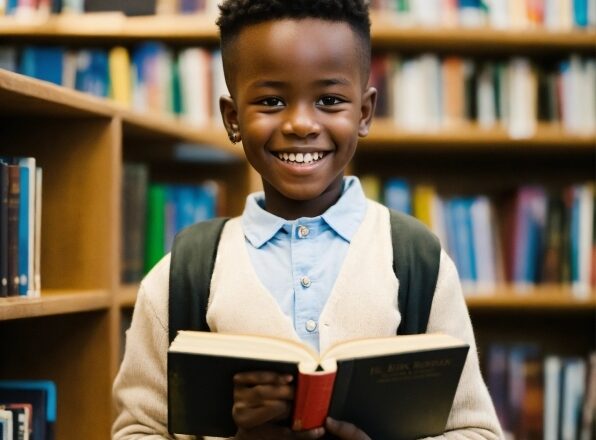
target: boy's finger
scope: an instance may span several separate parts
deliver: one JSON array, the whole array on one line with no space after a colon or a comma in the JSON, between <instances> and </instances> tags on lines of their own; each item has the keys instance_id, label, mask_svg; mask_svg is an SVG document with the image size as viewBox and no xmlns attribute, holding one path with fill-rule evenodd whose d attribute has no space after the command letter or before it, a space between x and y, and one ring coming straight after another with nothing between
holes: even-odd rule
<instances>
[{"instance_id":1,"label":"boy's finger","mask_svg":"<svg viewBox=\"0 0 596 440\"><path fill-rule=\"evenodd\" d=\"M251 406L258 406L263 404L263 402L271 400L279 400L288 401L294 399L294 388L289 386L269 385L257 385L255 386L234 386L234 402L242 401Z\"/></svg>"},{"instance_id":2,"label":"boy's finger","mask_svg":"<svg viewBox=\"0 0 596 440\"><path fill-rule=\"evenodd\" d=\"M251 407L242 402L235 403L232 409L232 414L234 421L238 427L249 430L279 418L280 416L289 414L288 409L289 405L285 402L281 401L266 401L262 406L256 407Z\"/></svg>"},{"instance_id":3,"label":"boy's finger","mask_svg":"<svg viewBox=\"0 0 596 440\"><path fill-rule=\"evenodd\" d=\"M248 386L265 384L276 385L283 385L291 383L294 378L290 375L286 375L272 372L262 371L256 372L247 372L235 374L233 378L234 384L239 385L244 385Z\"/></svg>"},{"instance_id":4,"label":"boy's finger","mask_svg":"<svg viewBox=\"0 0 596 440\"><path fill-rule=\"evenodd\" d=\"M354 425L347 422L343 422L327 417L325 427L328 429L326 430L341 439L364 440L372 440L368 436Z\"/></svg>"}]
</instances>

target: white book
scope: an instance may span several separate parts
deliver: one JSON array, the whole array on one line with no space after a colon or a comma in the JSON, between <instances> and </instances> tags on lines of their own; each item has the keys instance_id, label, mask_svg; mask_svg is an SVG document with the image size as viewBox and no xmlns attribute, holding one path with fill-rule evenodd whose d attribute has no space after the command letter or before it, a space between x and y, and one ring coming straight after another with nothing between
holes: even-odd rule
<instances>
[{"instance_id":1,"label":"white book","mask_svg":"<svg viewBox=\"0 0 596 440\"><path fill-rule=\"evenodd\" d=\"M496 103L495 90L493 82L493 73L494 69L492 64L486 63L481 67L478 77L476 100L477 98L478 120L479 126L483 128L491 128L495 126L496 122Z\"/></svg>"},{"instance_id":2,"label":"white book","mask_svg":"<svg viewBox=\"0 0 596 440\"><path fill-rule=\"evenodd\" d=\"M410 3L410 5L416 24L425 27L436 27L440 25L441 21L441 0L417 0Z\"/></svg>"},{"instance_id":3,"label":"white book","mask_svg":"<svg viewBox=\"0 0 596 440\"><path fill-rule=\"evenodd\" d=\"M490 200L485 196L481 196L475 198L471 206L470 211L472 226L472 236L474 251L477 280L476 290L479 293L486 293L494 291L496 287L495 258L495 252L493 242L493 236L491 218L491 207Z\"/></svg>"},{"instance_id":4,"label":"white book","mask_svg":"<svg viewBox=\"0 0 596 440\"><path fill-rule=\"evenodd\" d=\"M179 70L183 112L183 119L188 123L195 126L205 126L209 124L212 118L211 111L211 98L210 94L211 90L211 57L208 51L202 48L188 48L181 51L179 55Z\"/></svg>"},{"instance_id":5,"label":"white book","mask_svg":"<svg viewBox=\"0 0 596 440\"><path fill-rule=\"evenodd\" d=\"M582 65L580 57L576 55L572 55L569 60L566 67L562 73L562 115L563 125L565 129L572 133L580 133L582 124L581 105L582 97L585 92L582 88Z\"/></svg>"},{"instance_id":6,"label":"white book","mask_svg":"<svg viewBox=\"0 0 596 440\"><path fill-rule=\"evenodd\" d=\"M488 4L489 6L489 23L492 28L499 29L508 29L510 25L509 20L509 0L489 0Z\"/></svg>"},{"instance_id":7,"label":"white book","mask_svg":"<svg viewBox=\"0 0 596 440\"><path fill-rule=\"evenodd\" d=\"M560 0L544 0L544 25L547 30L554 31L558 31L560 28L560 10L561 4Z\"/></svg>"},{"instance_id":8,"label":"white book","mask_svg":"<svg viewBox=\"0 0 596 440\"><path fill-rule=\"evenodd\" d=\"M3 439L8 439L8 440L12 439L13 435L13 422L12 418L13 416L11 411L0 409L0 427Z\"/></svg>"},{"instance_id":9,"label":"white book","mask_svg":"<svg viewBox=\"0 0 596 440\"><path fill-rule=\"evenodd\" d=\"M578 427L582 412L582 404L585 391L585 360L577 358L566 362L563 368L563 389L561 415L561 433L560 440L576 440L578 437Z\"/></svg>"},{"instance_id":10,"label":"white book","mask_svg":"<svg viewBox=\"0 0 596 440\"><path fill-rule=\"evenodd\" d=\"M219 102L221 96L230 96L225 80L221 52L218 50L212 53L211 71L212 85L212 93L211 114L216 115L220 115L220 107ZM217 117L213 118L222 126L221 118Z\"/></svg>"},{"instance_id":11,"label":"white book","mask_svg":"<svg viewBox=\"0 0 596 440\"><path fill-rule=\"evenodd\" d=\"M536 92L533 88L536 82L533 78L532 67L529 60L525 58L515 58L510 61L509 68L510 72L509 79L509 110L508 127L510 136L515 139L526 138L530 137L535 133L536 125L536 105L535 100Z\"/></svg>"},{"instance_id":12,"label":"white book","mask_svg":"<svg viewBox=\"0 0 596 440\"><path fill-rule=\"evenodd\" d=\"M76 75L77 71L78 59L77 52L72 50L67 50L64 54L63 60L62 79L62 85L68 88L75 89L76 85Z\"/></svg>"},{"instance_id":13,"label":"white book","mask_svg":"<svg viewBox=\"0 0 596 440\"><path fill-rule=\"evenodd\" d=\"M397 106L396 116L398 125L405 130L417 132L424 131L427 127L427 114L425 94L428 86L424 80L420 59L411 59L403 62L401 66L401 70L398 76L396 88L398 89L396 102Z\"/></svg>"},{"instance_id":14,"label":"white book","mask_svg":"<svg viewBox=\"0 0 596 440\"><path fill-rule=\"evenodd\" d=\"M572 30L574 26L573 11L573 0L557 0L560 2L559 11L559 30L566 31Z\"/></svg>"},{"instance_id":15,"label":"white book","mask_svg":"<svg viewBox=\"0 0 596 440\"><path fill-rule=\"evenodd\" d=\"M560 388L561 358L555 356L548 356L544 362L544 415L543 419L544 427L544 440L558 440L559 422Z\"/></svg>"},{"instance_id":16,"label":"white book","mask_svg":"<svg viewBox=\"0 0 596 440\"><path fill-rule=\"evenodd\" d=\"M593 135L596 131L596 60L592 58L584 61L581 70L581 76L579 88L581 92L580 97L580 109L579 113L581 116L580 128L579 129L582 134Z\"/></svg>"},{"instance_id":17,"label":"white book","mask_svg":"<svg viewBox=\"0 0 596 440\"><path fill-rule=\"evenodd\" d=\"M433 54L426 54L421 57L419 61L422 75L423 86L421 83L421 92L424 98L423 115L425 118L424 129L435 131L440 128L442 112L441 81L441 64L437 55Z\"/></svg>"},{"instance_id":18,"label":"white book","mask_svg":"<svg viewBox=\"0 0 596 440\"><path fill-rule=\"evenodd\" d=\"M588 0L588 27L596 27L596 0Z\"/></svg>"},{"instance_id":19,"label":"white book","mask_svg":"<svg viewBox=\"0 0 596 440\"><path fill-rule=\"evenodd\" d=\"M172 74L173 56L171 51L164 47L159 52L156 59L157 77L157 87L158 95L154 110L166 114L174 114L173 101Z\"/></svg>"}]
</instances>

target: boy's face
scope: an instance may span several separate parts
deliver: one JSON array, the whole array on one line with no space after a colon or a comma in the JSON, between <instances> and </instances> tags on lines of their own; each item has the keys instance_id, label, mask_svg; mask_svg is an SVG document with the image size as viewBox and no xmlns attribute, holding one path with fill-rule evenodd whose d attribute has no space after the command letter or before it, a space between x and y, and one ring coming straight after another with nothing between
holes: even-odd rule
<instances>
[{"instance_id":1,"label":"boy's face","mask_svg":"<svg viewBox=\"0 0 596 440\"><path fill-rule=\"evenodd\" d=\"M229 133L235 130L240 132L247 159L262 177L267 197L276 196L296 201L316 200L331 191L339 195L344 169L354 155L359 136L367 136L375 104L376 90L365 86L369 78L363 78L361 44L357 36L347 23L332 22L315 19L289 20L270 21L245 28L233 43L229 53L232 66L228 74L232 99L224 97L221 102L222 114Z\"/></svg>"}]
</instances>

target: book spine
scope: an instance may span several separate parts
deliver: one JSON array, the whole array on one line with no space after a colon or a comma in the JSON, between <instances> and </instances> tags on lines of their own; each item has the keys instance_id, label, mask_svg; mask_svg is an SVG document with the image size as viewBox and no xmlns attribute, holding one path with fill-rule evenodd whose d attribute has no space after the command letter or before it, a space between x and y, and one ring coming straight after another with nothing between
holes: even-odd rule
<instances>
[{"instance_id":1,"label":"book spine","mask_svg":"<svg viewBox=\"0 0 596 440\"><path fill-rule=\"evenodd\" d=\"M29 187L29 174L30 170L25 166L20 166L20 196L19 209L18 240L18 291L19 295L26 296L27 294L29 279L28 269L29 263Z\"/></svg>"},{"instance_id":2,"label":"book spine","mask_svg":"<svg viewBox=\"0 0 596 440\"><path fill-rule=\"evenodd\" d=\"M298 378L292 425L293 431L299 431L313 429L324 425L330 404L336 372L325 372L321 373L313 373L309 374L299 373Z\"/></svg>"},{"instance_id":3,"label":"book spine","mask_svg":"<svg viewBox=\"0 0 596 440\"><path fill-rule=\"evenodd\" d=\"M0 161L0 297L8 295L8 184L8 166L4 163Z\"/></svg>"},{"instance_id":4,"label":"book spine","mask_svg":"<svg viewBox=\"0 0 596 440\"><path fill-rule=\"evenodd\" d=\"M7 260L8 262L8 295L19 295L19 289L18 255L19 243L18 237L19 225L20 186L20 170L18 165L8 165L9 180L9 184L7 204L8 208L7 221L8 240L7 238L8 250Z\"/></svg>"}]
</instances>

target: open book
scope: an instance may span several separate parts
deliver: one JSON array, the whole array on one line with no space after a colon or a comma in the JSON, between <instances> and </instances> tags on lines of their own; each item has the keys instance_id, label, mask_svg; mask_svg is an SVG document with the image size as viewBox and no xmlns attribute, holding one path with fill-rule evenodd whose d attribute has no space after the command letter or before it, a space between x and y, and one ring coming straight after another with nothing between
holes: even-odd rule
<instances>
[{"instance_id":1,"label":"open book","mask_svg":"<svg viewBox=\"0 0 596 440\"><path fill-rule=\"evenodd\" d=\"M352 340L337 344L320 356L315 351L299 342L260 336L238 335L188 331L180 331L168 350L168 424L170 433L215 436L233 436L237 431L232 417L233 395L233 375L239 372L256 371L270 371L294 375L296 388L293 417L289 422L293 430L304 430L323 425L326 415L353 423L374 439L411 439L440 434L444 430L468 351L469 345L453 337L442 334L428 334Z\"/></svg>"}]
</instances>

